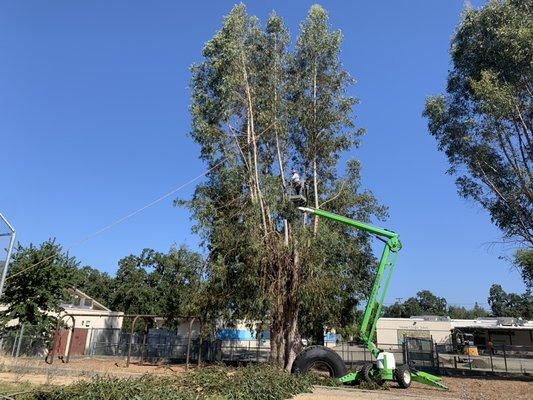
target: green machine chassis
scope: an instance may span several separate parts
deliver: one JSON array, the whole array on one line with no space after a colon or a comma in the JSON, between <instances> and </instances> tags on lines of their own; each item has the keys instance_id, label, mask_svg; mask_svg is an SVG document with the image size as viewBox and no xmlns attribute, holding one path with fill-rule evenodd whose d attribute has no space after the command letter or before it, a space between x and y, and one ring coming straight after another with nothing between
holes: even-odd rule
<instances>
[{"instance_id":1,"label":"green machine chassis","mask_svg":"<svg viewBox=\"0 0 533 400\"><path fill-rule=\"evenodd\" d=\"M380 317L399 251L402 247L398 234L389 230L373 226L369 224L319 209L304 207L298 207L301 211L341 223L369 233L375 236L384 243L384 247L368 302L365 309L359 332L359 339L369 350L376 359L382 354L387 353L374 344L374 337L376 333L377 323ZM373 368L365 373L361 370L349 373L339 378L341 382L349 384L362 380L362 375L371 376L376 382L391 381L396 379L395 368L388 368L386 358L384 368ZM441 381L440 377L421 371L416 370L407 366L402 366L402 371L408 371L412 380L442 389L448 389Z\"/></svg>"}]
</instances>

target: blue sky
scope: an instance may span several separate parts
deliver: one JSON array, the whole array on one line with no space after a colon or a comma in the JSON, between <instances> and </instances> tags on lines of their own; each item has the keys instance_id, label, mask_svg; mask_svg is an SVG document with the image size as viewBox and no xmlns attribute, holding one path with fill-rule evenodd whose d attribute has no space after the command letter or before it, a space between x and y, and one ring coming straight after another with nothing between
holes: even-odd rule
<instances>
[{"instance_id":1,"label":"blue sky","mask_svg":"<svg viewBox=\"0 0 533 400\"><path fill-rule=\"evenodd\" d=\"M200 60L203 45L221 26L222 17L231 9L234 1L56 1L52 2L7 0L0 2L0 153L2 157L0 196L0 210L14 225L23 244L38 243L54 235L65 247L145 204L204 171L204 166L198 159L198 148L189 137L189 65ZM325 1L321 3L330 13L332 26L344 32L343 58L345 66L359 82L351 90L362 102L355 110L358 124L368 129L361 148L348 155L362 160L364 182L391 211L386 226L400 233L404 244L388 300L414 295L418 290L429 289L455 303L470 305L475 301L485 303L490 285L499 281L507 291L523 291L520 275L497 257L506 254L501 246L486 246L501 237L483 209L458 197L453 178L444 174L448 165L430 135L421 114L426 96L443 92L449 61L449 42L463 7L463 1L404 1ZM174 243L197 247L199 239L191 234L188 211L174 208L169 198L120 225L74 248L70 252L86 264L114 274L119 258L147 247L165 251ZM247 1L248 11L264 20L273 8L284 18L293 35L313 1ZM193 190L192 184L178 193L186 198Z\"/></svg>"}]
</instances>

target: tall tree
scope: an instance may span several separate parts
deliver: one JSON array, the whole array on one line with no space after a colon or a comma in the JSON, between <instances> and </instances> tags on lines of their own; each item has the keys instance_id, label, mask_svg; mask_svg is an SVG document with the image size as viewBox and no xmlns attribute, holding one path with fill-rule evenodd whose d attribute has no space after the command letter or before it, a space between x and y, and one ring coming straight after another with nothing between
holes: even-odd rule
<instances>
[{"instance_id":1,"label":"tall tree","mask_svg":"<svg viewBox=\"0 0 533 400\"><path fill-rule=\"evenodd\" d=\"M210 168L206 181L198 186L191 201L187 202L197 223L194 230L200 234L209 252L207 275L212 316L222 316L229 320L239 318L262 321L270 326L271 359L289 369L299 349L301 331L323 333L324 324L341 323L340 308L355 305L368 288L367 281L375 262L371 254L368 237L333 224L315 224L311 229L288 198L285 175L289 162L314 172L313 204L368 221L375 215L384 216L386 211L369 192L360 191L360 165L351 161L344 177L337 176L336 168L340 153L355 143L351 107L355 101L344 92L351 80L339 62L340 33L330 31L325 11L320 6L313 6L302 26L302 34L293 55L288 53L289 36L281 18L272 13L264 31L256 18L247 14L244 5L237 5L225 18L222 28L206 45L203 51L203 61L192 68L192 137L201 147L201 156ZM312 120L305 115L305 104L313 104ZM314 28L319 34L316 38L311 34Z\"/></svg>"},{"instance_id":2,"label":"tall tree","mask_svg":"<svg viewBox=\"0 0 533 400\"><path fill-rule=\"evenodd\" d=\"M6 329L8 322L17 321L17 325L11 328L24 324L33 325L41 334L46 335L51 333L57 324L57 316L61 309L61 304L69 299L69 294L67 290L78 266L78 262L61 248L54 239L50 239L37 247L31 244L27 248L19 244L15 250L1 302L6 305L6 309L0 312L0 329Z\"/></svg>"},{"instance_id":3,"label":"tall tree","mask_svg":"<svg viewBox=\"0 0 533 400\"><path fill-rule=\"evenodd\" d=\"M292 84L290 92L291 104L292 137L297 155L295 159L304 171L308 171L311 175L312 189L309 199L316 209L321 207L321 195L327 187L336 181L336 167L340 154L353 146L357 135L364 131L353 129L352 108L357 102L356 98L346 95L347 86L355 82L343 68L340 58L340 48L342 41L341 31L331 31L328 22L328 15L322 7L314 5L310 10L306 20L300 25L300 33L291 65ZM318 218L314 217L313 234L317 234Z\"/></svg>"},{"instance_id":4,"label":"tall tree","mask_svg":"<svg viewBox=\"0 0 533 400\"><path fill-rule=\"evenodd\" d=\"M475 200L490 213L492 221L502 230L506 239L518 242L533 250L533 101L533 0L493 0L481 9L466 8L453 39L451 47L452 65L448 78L447 94L431 97L427 100L424 114L429 120L429 130L437 140L439 149L445 152L450 163L449 173L458 176L456 182L461 196Z\"/></svg>"}]
</instances>

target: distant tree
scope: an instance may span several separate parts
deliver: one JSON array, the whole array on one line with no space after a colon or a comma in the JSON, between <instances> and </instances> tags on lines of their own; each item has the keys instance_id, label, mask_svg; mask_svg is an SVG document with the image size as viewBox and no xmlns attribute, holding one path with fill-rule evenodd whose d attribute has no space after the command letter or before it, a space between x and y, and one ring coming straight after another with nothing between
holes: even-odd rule
<instances>
[{"instance_id":1,"label":"distant tree","mask_svg":"<svg viewBox=\"0 0 533 400\"><path fill-rule=\"evenodd\" d=\"M431 292L427 290L423 290L418 292L416 298L418 303L423 311L432 315L441 315L446 314L447 307L447 303L445 298L436 296Z\"/></svg>"},{"instance_id":2,"label":"distant tree","mask_svg":"<svg viewBox=\"0 0 533 400\"><path fill-rule=\"evenodd\" d=\"M514 293L506 293L500 285L495 284L491 286L489 295L488 302L491 307L492 315L496 317L509 317L522 318L528 320L533 319L533 296L530 291L527 291L522 295Z\"/></svg>"},{"instance_id":3,"label":"distant tree","mask_svg":"<svg viewBox=\"0 0 533 400\"><path fill-rule=\"evenodd\" d=\"M446 315L447 312L446 307L446 300L442 297L438 297L436 296L428 290L422 290L416 294L416 297L411 297L403 302L397 302L385 308L384 315L386 317L408 318L417 315Z\"/></svg>"},{"instance_id":4,"label":"distant tree","mask_svg":"<svg viewBox=\"0 0 533 400\"><path fill-rule=\"evenodd\" d=\"M181 316L194 316L205 317L205 313L203 309L203 301L202 297L210 294L203 292L205 281L204 277L205 263L200 254L189 250L185 245L178 248L173 248L167 253L154 252L151 256L151 262L153 270L150 275L150 281L157 291L159 302L159 308L164 316L168 318L168 323L177 322Z\"/></svg>"},{"instance_id":5,"label":"distant tree","mask_svg":"<svg viewBox=\"0 0 533 400\"><path fill-rule=\"evenodd\" d=\"M474 306L471 310L463 306L456 306L450 305L448 309L448 314L450 318L457 319L475 319L481 317L488 317L489 313L482 307L476 302Z\"/></svg>"},{"instance_id":6,"label":"distant tree","mask_svg":"<svg viewBox=\"0 0 533 400\"><path fill-rule=\"evenodd\" d=\"M145 249L138 255L130 255L123 258L119 261L119 267L114 280L114 292L112 296L111 307L114 310L121 311L127 314L155 314L157 315L161 313L160 302L160 295L157 291L155 285L151 285L148 268L151 264L151 258L154 251L150 249Z\"/></svg>"},{"instance_id":7,"label":"distant tree","mask_svg":"<svg viewBox=\"0 0 533 400\"><path fill-rule=\"evenodd\" d=\"M448 76L447 94L431 97L427 100L424 114L429 120L429 131L437 140L439 149L445 152L450 163L449 173L457 176L456 182L461 196L474 200L489 212L493 223L501 229L506 240L516 241L525 246L530 253L533 249L533 97L533 0L493 0L480 9L467 8L453 38L451 47L452 67ZM531 266L530 262L523 264L523 252L515 264L521 268ZM531 278L531 269L526 269L523 274L526 279Z\"/></svg>"},{"instance_id":8,"label":"distant tree","mask_svg":"<svg viewBox=\"0 0 533 400\"><path fill-rule=\"evenodd\" d=\"M114 290L110 302L112 309L122 311L127 314L151 314L169 318L167 323L171 324L180 316L202 316L203 309L200 304L200 295L204 281L203 274L204 262L200 255L183 246L179 248L173 248L167 253L158 252L151 249L144 249L140 255L131 255L119 260L119 268L113 283Z\"/></svg>"},{"instance_id":9,"label":"distant tree","mask_svg":"<svg viewBox=\"0 0 533 400\"><path fill-rule=\"evenodd\" d=\"M99 271L99 270L89 266L85 266L77 269L74 273L70 285L82 291L99 302L108 307L111 305L113 291L114 289L114 280L108 273Z\"/></svg>"},{"instance_id":10,"label":"distant tree","mask_svg":"<svg viewBox=\"0 0 533 400\"><path fill-rule=\"evenodd\" d=\"M408 318L412 316L429 315L444 316L448 316L452 318L463 319L472 319L489 315L477 302L471 310L461 306L447 306L447 302L445 298L434 295L431 291L424 290L418 292L416 297L410 297L404 302L397 302L385 308L384 313L384 317L393 317Z\"/></svg>"},{"instance_id":11,"label":"distant tree","mask_svg":"<svg viewBox=\"0 0 533 400\"><path fill-rule=\"evenodd\" d=\"M61 309L60 305L69 299L70 295L67 290L76 270L78 263L75 258L66 253L54 239L50 239L37 247L31 244L27 248L19 244L15 249L4 292L1 300L2 304L6 306L5 310L0 311L0 329L7 329L7 323L13 321L18 323L10 328L16 328L23 324L32 325L44 335L50 334L57 324L57 316Z\"/></svg>"}]
</instances>

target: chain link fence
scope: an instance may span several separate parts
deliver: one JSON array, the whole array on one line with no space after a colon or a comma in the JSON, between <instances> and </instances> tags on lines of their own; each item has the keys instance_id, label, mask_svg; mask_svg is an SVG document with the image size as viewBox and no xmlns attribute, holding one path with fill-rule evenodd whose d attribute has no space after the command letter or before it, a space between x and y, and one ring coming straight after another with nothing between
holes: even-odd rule
<instances>
[{"instance_id":1,"label":"chain link fence","mask_svg":"<svg viewBox=\"0 0 533 400\"><path fill-rule=\"evenodd\" d=\"M72 358L115 357L137 364L220 362L233 363L268 362L270 353L270 344L268 339L236 339L204 338L196 331L189 334L164 328L155 328L142 332L129 332L119 329L89 329L79 355L71 353ZM435 344L430 340L413 339L401 344L380 344L381 349L394 353L397 364L409 363L414 368L432 370L441 373L488 373L531 374L533 370L533 346L514 346L503 344L496 344L488 349L478 345L475 352L460 354L451 344ZM10 331L0 338L0 350L3 355L9 357L46 357L53 346L53 338L44 337L33 326L24 326L16 330ZM371 353L363 346L351 341L327 342L328 347L337 352L349 367L355 369L365 363L375 360ZM56 356L63 357L69 348L64 344L62 349L56 349Z\"/></svg>"}]
</instances>

